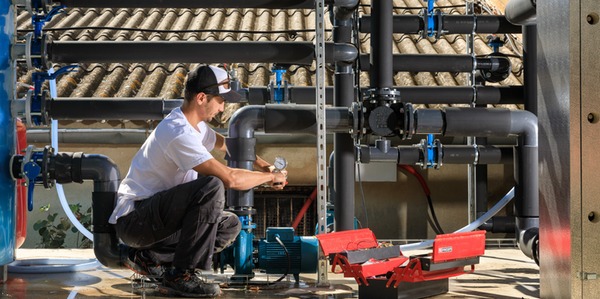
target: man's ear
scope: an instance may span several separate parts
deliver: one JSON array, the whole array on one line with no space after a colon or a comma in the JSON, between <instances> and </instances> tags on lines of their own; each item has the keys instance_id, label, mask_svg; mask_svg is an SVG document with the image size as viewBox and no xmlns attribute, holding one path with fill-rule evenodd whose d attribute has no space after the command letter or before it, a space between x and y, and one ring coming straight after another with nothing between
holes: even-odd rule
<instances>
[{"instance_id":1,"label":"man's ear","mask_svg":"<svg viewBox=\"0 0 600 299\"><path fill-rule=\"evenodd\" d=\"M197 94L195 99L197 104L200 105L204 103L207 99L207 95L205 93L201 92Z\"/></svg>"}]
</instances>

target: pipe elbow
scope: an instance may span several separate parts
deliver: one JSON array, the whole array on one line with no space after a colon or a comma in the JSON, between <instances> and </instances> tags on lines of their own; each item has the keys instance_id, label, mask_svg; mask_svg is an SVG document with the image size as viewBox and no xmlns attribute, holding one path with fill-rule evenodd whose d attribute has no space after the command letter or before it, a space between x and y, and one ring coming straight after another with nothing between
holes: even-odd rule
<instances>
[{"instance_id":1,"label":"pipe elbow","mask_svg":"<svg viewBox=\"0 0 600 299\"><path fill-rule=\"evenodd\" d=\"M505 16L507 20L511 23L515 25L531 25L536 24L536 0L512 0L507 3L505 10Z\"/></svg>"},{"instance_id":2,"label":"pipe elbow","mask_svg":"<svg viewBox=\"0 0 600 299\"><path fill-rule=\"evenodd\" d=\"M340 62L351 64L358 58L358 51L356 47L354 45L345 43L337 43L335 44L334 53L334 61L339 63Z\"/></svg>"},{"instance_id":3,"label":"pipe elbow","mask_svg":"<svg viewBox=\"0 0 600 299\"><path fill-rule=\"evenodd\" d=\"M232 116L229 123L229 138L254 138L254 131L264 128L264 121L265 107L257 105L250 105L241 108L236 111Z\"/></svg>"},{"instance_id":4,"label":"pipe elbow","mask_svg":"<svg viewBox=\"0 0 600 299\"><path fill-rule=\"evenodd\" d=\"M121 175L118 167L113 160L106 156L98 154L84 154L81 160L81 173L82 179L89 179L94 180L95 183L108 183L107 190L102 190L109 192L116 192L121 179Z\"/></svg>"},{"instance_id":5,"label":"pipe elbow","mask_svg":"<svg viewBox=\"0 0 600 299\"><path fill-rule=\"evenodd\" d=\"M538 147L538 120L536 115L529 111L521 110L517 110L515 111L511 111L511 132L524 136L524 146L533 147Z\"/></svg>"},{"instance_id":6,"label":"pipe elbow","mask_svg":"<svg viewBox=\"0 0 600 299\"><path fill-rule=\"evenodd\" d=\"M336 20L347 20L351 18L354 11L357 7L359 3L359 0L335 0L334 3L334 16Z\"/></svg>"}]
</instances>

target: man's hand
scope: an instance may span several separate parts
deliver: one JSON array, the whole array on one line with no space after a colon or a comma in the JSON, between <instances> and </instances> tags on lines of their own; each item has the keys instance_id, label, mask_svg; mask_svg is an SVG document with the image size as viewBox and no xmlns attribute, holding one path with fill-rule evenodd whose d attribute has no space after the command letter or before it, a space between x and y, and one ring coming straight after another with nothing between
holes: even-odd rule
<instances>
[{"instance_id":1,"label":"man's hand","mask_svg":"<svg viewBox=\"0 0 600 299\"><path fill-rule=\"evenodd\" d=\"M270 185L270 187L276 190L282 190L287 184L287 172L288 171L284 170L280 172L272 172L273 176L273 179L269 185Z\"/></svg>"}]
</instances>

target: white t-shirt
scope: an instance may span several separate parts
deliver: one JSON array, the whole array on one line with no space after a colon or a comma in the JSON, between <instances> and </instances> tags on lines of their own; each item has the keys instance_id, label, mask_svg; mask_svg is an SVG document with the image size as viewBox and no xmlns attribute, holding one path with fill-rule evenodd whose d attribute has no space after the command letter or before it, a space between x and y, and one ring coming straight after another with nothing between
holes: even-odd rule
<instances>
[{"instance_id":1,"label":"white t-shirt","mask_svg":"<svg viewBox=\"0 0 600 299\"><path fill-rule=\"evenodd\" d=\"M215 147L216 137L216 132L204 122L197 123L197 130L188 122L180 108L176 108L160 122L156 129L152 132L140 149L133 158L128 174L119 186L116 206L108 222L115 225L118 218L127 214L134 210L134 201L148 198L156 193L196 179L198 173L192 168L214 157L209 153Z\"/></svg>"}]
</instances>

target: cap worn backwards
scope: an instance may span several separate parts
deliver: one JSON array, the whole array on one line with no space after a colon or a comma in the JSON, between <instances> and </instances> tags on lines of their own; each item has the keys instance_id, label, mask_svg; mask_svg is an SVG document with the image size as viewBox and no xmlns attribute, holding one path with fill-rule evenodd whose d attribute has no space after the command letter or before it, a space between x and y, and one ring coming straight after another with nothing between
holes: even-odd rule
<instances>
[{"instance_id":1,"label":"cap worn backwards","mask_svg":"<svg viewBox=\"0 0 600 299\"><path fill-rule=\"evenodd\" d=\"M207 94L220 96L228 102L235 103L242 101L242 96L230 88L229 75L224 69L218 67L206 65L202 65L189 72L185 88L190 91L196 94L201 92Z\"/></svg>"}]
</instances>

